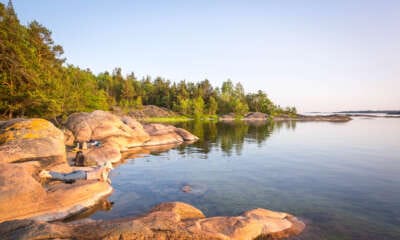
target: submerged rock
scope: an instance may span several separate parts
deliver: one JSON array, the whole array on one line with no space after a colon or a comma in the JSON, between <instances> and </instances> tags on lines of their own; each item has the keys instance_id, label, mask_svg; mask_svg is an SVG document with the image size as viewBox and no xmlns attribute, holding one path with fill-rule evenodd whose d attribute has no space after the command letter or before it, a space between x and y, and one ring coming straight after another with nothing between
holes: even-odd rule
<instances>
[{"instance_id":1,"label":"submerged rock","mask_svg":"<svg viewBox=\"0 0 400 240\"><path fill-rule=\"evenodd\" d=\"M191 186L190 185L186 185L182 187L181 191L185 193L191 192L192 190Z\"/></svg>"},{"instance_id":2,"label":"submerged rock","mask_svg":"<svg viewBox=\"0 0 400 240\"><path fill-rule=\"evenodd\" d=\"M185 239L210 239L233 240L249 240L261 237L276 239L292 236L301 233L305 226L300 220L289 214L271 211L264 209L256 209L246 212L239 216L235 217L217 217L205 218L204 214L198 209L190 205L179 202L171 202L169 203L163 203L155 207L147 214L137 218L106 221L79 221L68 223L62 223L60 222L52 223L30 220L18 220L6 222L0 224L0 234L3 239L46 239L50 238L71 239Z\"/></svg>"},{"instance_id":3,"label":"submerged rock","mask_svg":"<svg viewBox=\"0 0 400 240\"><path fill-rule=\"evenodd\" d=\"M208 189L207 185L202 184L198 183L189 183L191 184L186 183L185 185L184 183L180 190L184 193L195 195L201 195L205 194L208 190Z\"/></svg>"}]
</instances>

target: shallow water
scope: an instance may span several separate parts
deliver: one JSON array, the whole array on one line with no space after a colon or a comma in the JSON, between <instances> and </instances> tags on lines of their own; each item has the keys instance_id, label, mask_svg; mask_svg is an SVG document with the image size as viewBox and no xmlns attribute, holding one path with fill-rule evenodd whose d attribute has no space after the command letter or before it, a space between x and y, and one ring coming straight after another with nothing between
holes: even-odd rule
<instances>
[{"instance_id":1,"label":"shallow water","mask_svg":"<svg viewBox=\"0 0 400 240\"><path fill-rule=\"evenodd\" d=\"M253 123L207 123L191 122L178 124L200 137L200 141L188 146L179 146L168 151L128 160L113 171L111 177L115 191L108 199L115 203L109 211L99 210L90 216L95 219L109 219L142 214L156 204L167 201L182 201L192 204L202 210L207 216L222 215L236 215L250 209L258 207L291 213L303 219L307 224L306 231L295 239L400 239L400 119L366 118L355 118L355 120L345 123L311 122ZM180 189L187 184L192 187L192 192L184 193Z\"/></svg>"}]
</instances>

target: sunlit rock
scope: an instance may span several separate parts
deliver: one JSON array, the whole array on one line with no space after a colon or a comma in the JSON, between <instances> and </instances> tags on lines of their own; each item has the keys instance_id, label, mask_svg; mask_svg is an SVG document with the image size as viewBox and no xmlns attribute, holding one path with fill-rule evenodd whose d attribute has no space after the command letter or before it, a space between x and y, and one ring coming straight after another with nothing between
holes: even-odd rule
<instances>
[{"instance_id":1,"label":"sunlit rock","mask_svg":"<svg viewBox=\"0 0 400 240\"><path fill-rule=\"evenodd\" d=\"M268 114L263 113L259 112L251 112L247 114L246 114L243 119L243 120L250 121L254 121L267 120L268 118Z\"/></svg>"},{"instance_id":2,"label":"sunlit rock","mask_svg":"<svg viewBox=\"0 0 400 240\"><path fill-rule=\"evenodd\" d=\"M54 126L53 124L46 120L37 118L31 119L15 119L3 122L0 126L0 162L19 162L32 160L51 161L61 161L65 160L65 153L64 136L63 132Z\"/></svg>"},{"instance_id":3,"label":"sunlit rock","mask_svg":"<svg viewBox=\"0 0 400 240\"><path fill-rule=\"evenodd\" d=\"M146 146L159 145L167 144L180 143L186 141L195 141L199 138L184 129L180 128L177 128L171 125L167 125L155 123L150 123L152 124L148 124L144 125L144 129L150 136L151 137L149 141L145 143Z\"/></svg>"},{"instance_id":4,"label":"sunlit rock","mask_svg":"<svg viewBox=\"0 0 400 240\"><path fill-rule=\"evenodd\" d=\"M108 112L98 110L91 113L75 113L70 115L65 125L68 129L72 131L77 142L87 142L91 140L96 140L103 141L106 139L115 138L114 142L120 143L124 147L131 147L140 146L150 138L141 128L135 128L133 129L126 124L118 117ZM133 127L131 119L130 124Z\"/></svg>"},{"instance_id":5,"label":"sunlit rock","mask_svg":"<svg viewBox=\"0 0 400 240\"><path fill-rule=\"evenodd\" d=\"M78 181L73 184L67 184L58 182L46 187L42 185L38 177L38 173L41 168L41 164L36 161L14 164L6 163L0 164L0 222L8 220L30 218L44 220L48 221L51 220L61 219L78 212L93 205L101 198L111 193L112 189L110 185L104 182L94 181ZM61 170L66 166L60 166L52 170Z\"/></svg>"},{"instance_id":6,"label":"sunlit rock","mask_svg":"<svg viewBox=\"0 0 400 240\"><path fill-rule=\"evenodd\" d=\"M0 235L5 239L41 239L45 238L76 239L187 239L199 239L242 240L251 240L256 238L277 239L289 237L301 233L305 226L302 222L290 214L275 212L264 209L255 209L235 217L216 217L206 218L202 212L193 206L179 202L173 202L169 203L163 203L155 207L148 213L142 216L136 218L105 221L95 221L85 220L69 223L49 223L45 222L28 220L12 221L0 224Z\"/></svg>"}]
</instances>

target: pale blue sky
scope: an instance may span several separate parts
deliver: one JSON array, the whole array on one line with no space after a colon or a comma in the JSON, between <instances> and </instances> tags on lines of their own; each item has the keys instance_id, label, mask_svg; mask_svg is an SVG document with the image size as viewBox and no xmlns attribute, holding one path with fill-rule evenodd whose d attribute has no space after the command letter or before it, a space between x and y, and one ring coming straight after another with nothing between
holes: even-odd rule
<instances>
[{"instance_id":1,"label":"pale blue sky","mask_svg":"<svg viewBox=\"0 0 400 240\"><path fill-rule=\"evenodd\" d=\"M400 1L337 0L333 1L202 1L157 1L45 0L14 0L14 6L23 24L35 19L52 30L55 41L64 47L68 63L91 69L96 73L119 66L127 73L133 71L138 75L162 76L174 81L182 80L199 81L207 78L216 86L228 78L242 83L247 91L265 90L273 101L283 106L295 104L300 111L329 111L355 109L400 109Z\"/></svg>"}]
</instances>

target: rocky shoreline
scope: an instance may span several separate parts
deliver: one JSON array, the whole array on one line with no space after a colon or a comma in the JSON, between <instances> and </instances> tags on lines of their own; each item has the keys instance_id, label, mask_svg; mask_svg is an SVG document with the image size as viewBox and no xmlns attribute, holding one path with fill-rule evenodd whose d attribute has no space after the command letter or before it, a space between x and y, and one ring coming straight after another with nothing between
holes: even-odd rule
<instances>
[{"instance_id":1,"label":"rocky shoreline","mask_svg":"<svg viewBox=\"0 0 400 240\"><path fill-rule=\"evenodd\" d=\"M259 112L250 112L243 116L243 118L239 118L233 113L226 114L219 117L219 121L228 121L226 122L240 120L247 122L264 121L270 120L275 121L314 121L335 122L347 122L353 119L349 116L336 114L332 115L313 115L315 116L298 114L292 115L283 114L276 116L270 116L267 114Z\"/></svg>"},{"instance_id":2,"label":"rocky shoreline","mask_svg":"<svg viewBox=\"0 0 400 240\"><path fill-rule=\"evenodd\" d=\"M80 239L250 239L263 235L278 238L298 234L303 230L304 224L291 215L262 209L255 209L236 217L222 217L206 218L201 211L189 205L177 202L161 204L145 215L137 218L108 221L95 221L88 219L68 223L48 221L57 221L86 210L111 193L113 187L107 182L95 180L79 180L69 183L57 181L47 182L39 177L40 170L48 170L66 173L77 170L88 170L109 161L117 163L126 158L157 151L165 150L185 142L189 143L199 139L184 129L162 124L143 124L128 116L117 116L111 113L102 111L95 111L90 113L75 113L70 115L64 125L66 129L60 130L51 123L43 119L16 119L0 122L0 235L6 239L48 239L57 238ZM74 146L80 142L85 166L73 166Z\"/></svg>"},{"instance_id":3,"label":"rocky shoreline","mask_svg":"<svg viewBox=\"0 0 400 240\"><path fill-rule=\"evenodd\" d=\"M316 116L302 115L298 114L295 116L281 116L273 117L273 120L276 121L315 121L334 122L346 122L352 120L352 118L348 116L340 115L314 115Z\"/></svg>"}]
</instances>

